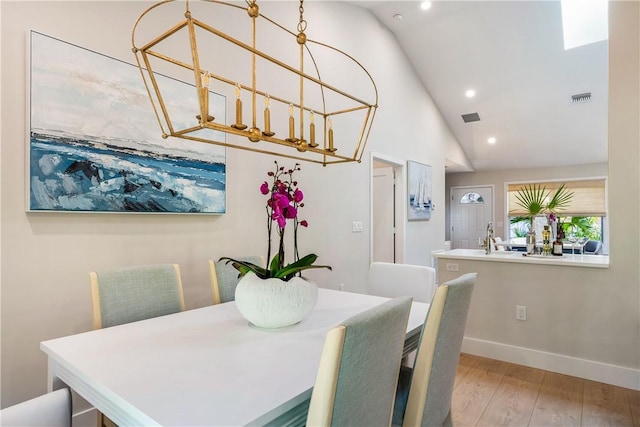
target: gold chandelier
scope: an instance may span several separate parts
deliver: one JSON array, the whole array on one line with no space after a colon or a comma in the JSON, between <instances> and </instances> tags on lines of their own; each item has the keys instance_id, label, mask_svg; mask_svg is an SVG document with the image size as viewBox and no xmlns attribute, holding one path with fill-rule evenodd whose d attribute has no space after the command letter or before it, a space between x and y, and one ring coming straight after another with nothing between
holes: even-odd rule
<instances>
[{"instance_id":1,"label":"gold chandelier","mask_svg":"<svg viewBox=\"0 0 640 427\"><path fill-rule=\"evenodd\" d=\"M256 0L246 0L246 6L214 0L205 0L193 3L185 2L184 19L157 35L157 26L166 27L166 16L152 13L160 6L182 2L167 0L151 6L140 15L133 28L132 39L133 51L164 138L173 137L323 164L329 164L361 161L378 105L377 89L371 76L363 66L351 56L336 48L307 38L303 4L300 0L297 32L291 31L260 13ZM224 107L221 114L213 112L212 97L221 95L235 98L234 122L227 125ZM185 107L185 97L176 97L176 91L169 86L177 81L190 82L189 91L192 101ZM195 18L197 7L211 19L218 19L216 26ZM345 82L356 91L356 95L339 88ZM225 57L230 48L236 54L231 60ZM322 80L320 59L330 65L322 69ZM328 84L327 75L340 83ZM267 53L267 49L277 49L278 53Z\"/></svg>"}]
</instances>

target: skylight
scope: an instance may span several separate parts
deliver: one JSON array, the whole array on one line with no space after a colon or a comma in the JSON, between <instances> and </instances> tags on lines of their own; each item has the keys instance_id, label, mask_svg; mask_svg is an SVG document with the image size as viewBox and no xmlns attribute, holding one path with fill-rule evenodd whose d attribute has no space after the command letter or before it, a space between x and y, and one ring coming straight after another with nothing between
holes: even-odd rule
<instances>
[{"instance_id":1,"label":"skylight","mask_svg":"<svg viewBox=\"0 0 640 427\"><path fill-rule=\"evenodd\" d=\"M561 0L562 17L563 23L564 46L565 50L608 39L608 4L607 0Z\"/></svg>"}]
</instances>

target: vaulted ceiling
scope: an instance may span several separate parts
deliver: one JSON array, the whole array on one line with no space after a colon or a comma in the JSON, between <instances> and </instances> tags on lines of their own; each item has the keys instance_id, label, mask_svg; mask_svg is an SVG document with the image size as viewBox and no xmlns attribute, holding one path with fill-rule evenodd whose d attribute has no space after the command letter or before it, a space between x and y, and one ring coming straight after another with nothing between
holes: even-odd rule
<instances>
[{"instance_id":1,"label":"vaulted ceiling","mask_svg":"<svg viewBox=\"0 0 640 427\"><path fill-rule=\"evenodd\" d=\"M608 44L604 41L564 51L560 1L434 1L430 9L423 12L418 1L374 1L353 3L371 11L383 25L392 31L430 94L438 106L469 160L472 169L448 158L447 171L486 170L571 165L607 162L607 106ZM572 102L572 95L591 93L591 99L585 102ZM479 121L465 123L461 115L477 113ZM477 92L474 98L467 98L464 93L471 88ZM497 140L492 144L487 142L491 136Z\"/></svg>"}]
</instances>

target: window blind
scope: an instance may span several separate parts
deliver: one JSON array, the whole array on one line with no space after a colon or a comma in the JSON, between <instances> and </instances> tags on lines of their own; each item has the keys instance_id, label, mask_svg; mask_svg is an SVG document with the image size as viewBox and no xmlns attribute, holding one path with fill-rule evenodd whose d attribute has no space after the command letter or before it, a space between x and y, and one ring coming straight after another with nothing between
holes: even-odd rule
<instances>
[{"instance_id":1,"label":"window blind","mask_svg":"<svg viewBox=\"0 0 640 427\"><path fill-rule=\"evenodd\" d=\"M544 187L549 199L562 184L565 184L565 188L573 193L572 199L568 206L563 210L557 213L562 216L606 216L606 178L598 179L566 181L542 182L509 184L507 192L508 202L508 214L510 217L517 216L526 216L527 212L518 203L516 196L517 191L528 185L537 185Z\"/></svg>"}]
</instances>

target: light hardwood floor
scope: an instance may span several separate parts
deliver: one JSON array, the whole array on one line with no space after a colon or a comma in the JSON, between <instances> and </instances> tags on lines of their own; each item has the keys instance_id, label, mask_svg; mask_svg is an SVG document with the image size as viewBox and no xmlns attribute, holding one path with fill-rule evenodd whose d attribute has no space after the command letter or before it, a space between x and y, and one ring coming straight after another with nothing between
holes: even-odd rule
<instances>
[{"instance_id":1,"label":"light hardwood floor","mask_svg":"<svg viewBox=\"0 0 640 427\"><path fill-rule=\"evenodd\" d=\"M640 391L636 391L555 373L466 354L461 354L458 366L452 404L453 425L457 427L476 426L538 426L542 427L555 426L640 426Z\"/></svg>"}]
</instances>

